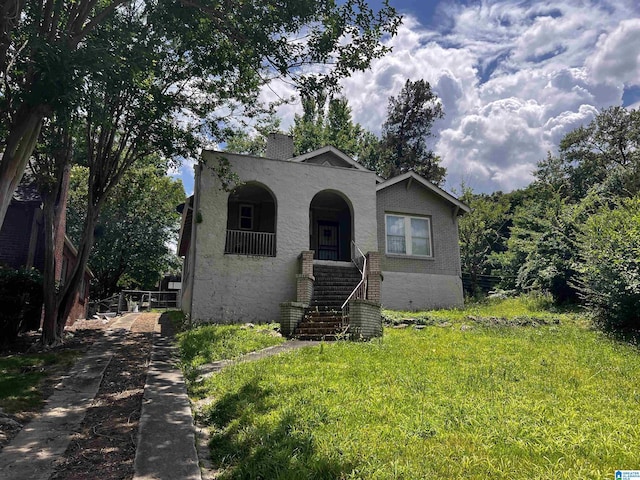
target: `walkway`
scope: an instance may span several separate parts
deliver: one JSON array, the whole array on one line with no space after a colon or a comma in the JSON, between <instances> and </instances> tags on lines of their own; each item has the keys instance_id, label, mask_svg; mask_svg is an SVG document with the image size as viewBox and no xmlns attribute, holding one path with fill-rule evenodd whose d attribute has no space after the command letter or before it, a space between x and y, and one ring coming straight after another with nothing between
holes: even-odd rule
<instances>
[{"instance_id":1,"label":"walkway","mask_svg":"<svg viewBox=\"0 0 640 480\"><path fill-rule=\"evenodd\" d=\"M163 479L200 480L201 476L197 456L194 422L183 376L176 363L177 359L176 350L166 330L171 326L158 323L154 335L154 344L144 392L134 467L135 472L134 480L159 480Z\"/></svg>"},{"instance_id":2,"label":"walkway","mask_svg":"<svg viewBox=\"0 0 640 480\"><path fill-rule=\"evenodd\" d=\"M127 314L115 322L102 338L96 341L56 387L54 394L48 399L42 413L29 423L0 453L0 477L15 480L48 480L55 468L55 462L66 450L72 436L79 428L98 391L105 371L113 356L113 348L131 328L139 314ZM183 376L177 365L176 349L168 332L170 325L159 322L156 326L150 364L144 391L134 467L134 480L162 480L167 479L202 480L198 459L194 422ZM315 345L320 342L292 340L279 345L247 354L235 360L217 362L203 366L204 373L201 378L212 375L230 364L257 360L302 347Z\"/></svg>"},{"instance_id":3,"label":"walkway","mask_svg":"<svg viewBox=\"0 0 640 480\"><path fill-rule=\"evenodd\" d=\"M243 355L236 359L228 360L222 360L203 365L199 367L200 375L195 381L199 382L222 370L224 367L238 363L251 362L279 354L287 351L309 346L320 345L320 341L289 340L282 344L266 348Z\"/></svg>"},{"instance_id":4,"label":"walkway","mask_svg":"<svg viewBox=\"0 0 640 480\"><path fill-rule=\"evenodd\" d=\"M55 462L66 450L73 433L77 431L85 416L86 412L97 393L104 373L113 355L113 345L128 332L138 315L128 314L117 320L105 334L91 346L87 354L79 359L69 372L55 388L53 395L48 399L42 412L22 429L9 445L5 446L0 455L0 470L3 478L15 480L48 480L55 467Z\"/></svg>"}]
</instances>

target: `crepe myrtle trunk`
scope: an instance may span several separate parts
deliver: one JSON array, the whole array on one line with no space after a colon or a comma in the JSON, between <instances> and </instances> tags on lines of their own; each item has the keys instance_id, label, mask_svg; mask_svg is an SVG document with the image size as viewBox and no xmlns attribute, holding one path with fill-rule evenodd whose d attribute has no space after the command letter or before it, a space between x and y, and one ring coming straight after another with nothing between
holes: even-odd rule
<instances>
[{"instance_id":1,"label":"crepe myrtle trunk","mask_svg":"<svg viewBox=\"0 0 640 480\"><path fill-rule=\"evenodd\" d=\"M23 104L10 128L0 161L0 227L3 223L12 197L21 180L28 162L36 145L45 115L48 111L47 107L42 105L33 107Z\"/></svg>"},{"instance_id":2,"label":"crepe myrtle trunk","mask_svg":"<svg viewBox=\"0 0 640 480\"><path fill-rule=\"evenodd\" d=\"M56 296L56 303L53 314L47 318L43 324L42 341L43 345L54 345L61 342L63 331L72 308L76 299L76 294L85 274L85 270L88 262L89 254L94 241L94 229L96 225L99 211L98 207L89 204L81 238L78 247L78 251L76 261L71 274L64 283L60 287Z\"/></svg>"},{"instance_id":3,"label":"crepe myrtle trunk","mask_svg":"<svg viewBox=\"0 0 640 480\"><path fill-rule=\"evenodd\" d=\"M55 345L61 343L62 339L61 336L62 330L58 331L54 326L58 307L58 295L56 281L56 266L55 249L56 245L55 224L55 195L50 195L45 198L43 207L45 248L44 258L43 287L44 312L42 342L47 345Z\"/></svg>"},{"instance_id":4,"label":"crepe myrtle trunk","mask_svg":"<svg viewBox=\"0 0 640 480\"><path fill-rule=\"evenodd\" d=\"M63 133L59 134L67 140L65 147L54 156L54 181L51 188L48 182L44 185L40 192L43 199L44 239L43 297L44 304L43 327L43 340L49 345L54 345L62 342L62 329L48 329L46 337L44 333L45 329L44 325L54 325L59 306L59 295L57 285L58 276L62 266L57 264L58 258L62 259L64 249L65 223L62 219L66 217L66 197L68 185L71 156L71 142L69 137ZM65 278L60 278L61 284L65 282Z\"/></svg>"}]
</instances>

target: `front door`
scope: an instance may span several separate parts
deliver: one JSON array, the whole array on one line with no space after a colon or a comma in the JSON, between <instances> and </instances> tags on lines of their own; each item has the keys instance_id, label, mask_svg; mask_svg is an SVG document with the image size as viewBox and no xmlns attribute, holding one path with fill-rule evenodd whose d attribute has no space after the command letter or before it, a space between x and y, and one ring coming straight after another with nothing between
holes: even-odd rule
<instances>
[{"instance_id":1,"label":"front door","mask_svg":"<svg viewBox=\"0 0 640 480\"><path fill-rule=\"evenodd\" d=\"M339 226L338 222L318 221L318 226L317 230L318 234L318 239L317 243L318 247L318 251L317 258L320 260L328 260L337 261L339 258Z\"/></svg>"}]
</instances>

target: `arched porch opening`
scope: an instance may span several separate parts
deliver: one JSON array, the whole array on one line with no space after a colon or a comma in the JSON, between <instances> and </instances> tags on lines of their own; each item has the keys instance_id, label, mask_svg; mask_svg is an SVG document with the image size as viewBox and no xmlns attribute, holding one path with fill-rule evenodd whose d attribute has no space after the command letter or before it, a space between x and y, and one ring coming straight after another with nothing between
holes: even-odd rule
<instances>
[{"instance_id":1,"label":"arched porch opening","mask_svg":"<svg viewBox=\"0 0 640 480\"><path fill-rule=\"evenodd\" d=\"M276 256L276 236L277 204L274 194L264 186L256 182L252 182L238 186L228 197L227 226L225 249L226 254L252 255L259 256Z\"/></svg>"},{"instance_id":2,"label":"arched porch opening","mask_svg":"<svg viewBox=\"0 0 640 480\"><path fill-rule=\"evenodd\" d=\"M342 261L351 261L351 242L353 238L353 218L351 205L347 198L338 192L325 190L316 194L310 203L310 250L314 251L314 258L319 260Z\"/></svg>"}]
</instances>

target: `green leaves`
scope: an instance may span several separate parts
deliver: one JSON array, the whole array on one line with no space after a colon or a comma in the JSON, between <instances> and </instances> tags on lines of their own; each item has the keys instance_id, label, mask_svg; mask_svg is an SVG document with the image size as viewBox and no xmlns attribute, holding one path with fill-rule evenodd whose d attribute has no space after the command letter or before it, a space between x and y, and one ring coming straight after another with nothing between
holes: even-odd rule
<instances>
[{"instance_id":1,"label":"green leaves","mask_svg":"<svg viewBox=\"0 0 640 480\"><path fill-rule=\"evenodd\" d=\"M578 243L580 254L580 261L578 265L580 292L587 304L593 308L601 321L610 327L640 329L640 314L637 309L640 302L640 197L620 200L613 208L602 206L595 214L591 215L581 228Z\"/></svg>"},{"instance_id":2,"label":"green leaves","mask_svg":"<svg viewBox=\"0 0 640 480\"><path fill-rule=\"evenodd\" d=\"M172 243L176 241L180 217L174 208L184 201L184 191L181 183L165 176L164 170L149 162L128 172L106 201L99 218L96 230L96 239L89 261L89 265L96 277L92 285L92 296L103 298L112 294L122 288L153 288L160 277L169 271L178 270L180 266L178 258L174 255ZM77 235L82 230L86 200L86 186L87 170L75 166L72 172L72 186L70 196L68 219L69 230Z\"/></svg>"},{"instance_id":3,"label":"green leaves","mask_svg":"<svg viewBox=\"0 0 640 480\"><path fill-rule=\"evenodd\" d=\"M304 97L302 103L304 112L302 116L296 115L290 133L294 139L295 154L300 155L328 145L334 146L348 155L357 158L362 150L362 142L364 131L359 124L354 124L351 115L351 110L345 97L338 97L330 98L327 102L324 94L316 97Z\"/></svg>"},{"instance_id":4,"label":"green leaves","mask_svg":"<svg viewBox=\"0 0 640 480\"><path fill-rule=\"evenodd\" d=\"M440 159L427 147L427 139L431 134L431 129L435 120L442 117L444 113L437 97L432 91L429 83L424 80L418 80L414 82L407 80L402 90L398 96L389 98L387 118L383 126L380 147L380 156L378 172L387 179L412 169L436 185L440 185L444 180L446 169L439 165Z\"/></svg>"}]
</instances>

